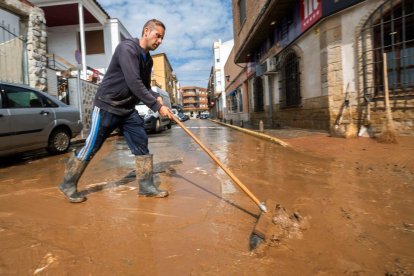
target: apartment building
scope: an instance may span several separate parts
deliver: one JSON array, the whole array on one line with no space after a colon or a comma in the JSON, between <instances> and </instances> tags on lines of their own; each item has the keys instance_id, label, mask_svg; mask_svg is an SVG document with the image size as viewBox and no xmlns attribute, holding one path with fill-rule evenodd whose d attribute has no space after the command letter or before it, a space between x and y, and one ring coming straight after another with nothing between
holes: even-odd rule
<instances>
[{"instance_id":1,"label":"apartment building","mask_svg":"<svg viewBox=\"0 0 414 276\"><path fill-rule=\"evenodd\" d=\"M414 41L414 0L350 0L346 1L326 0L303 0L299 1L281 0L233 0L234 50L234 61L238 64L246 63L249 120L256 125L261 119L268 126L284 126L335 131L334 127L340 122L347 124L354 122L358 127L360 136L367 133L371 136L378 135L385 123L385 80L389 84L392 116L400 135L414 135L414 129ZM389 66L384 70L383 52ZM349 110L353 110L351 118Z\"/></svg>"},{"instance_id":2,"label":"apartment building","mask_svg":"<svg viewBox=\"0 0 414 276\"><path fill-rule=\"evenodd\" d=\"M157 86L162 89L168 92L172 103L178 103L178 90L179 86L176 74L175 74L166 54L164 53L160 53L158 54L152 55L153 61L153 70L151 78L152 86Z\"/></svg>"},{"instance_id":3,"label":"apartment building","mask_svg":"<svg viewBox=\"0 0 414 276\"><path fill-rule=\"evenodd\" d=\"M182 103L184 112L187 112L191 114L198 113L209 110L208 109L208 101L207 90L208 89L195 86L186 86L180 88L180 91L182 99Z\"/></svg>"}]
</instances>

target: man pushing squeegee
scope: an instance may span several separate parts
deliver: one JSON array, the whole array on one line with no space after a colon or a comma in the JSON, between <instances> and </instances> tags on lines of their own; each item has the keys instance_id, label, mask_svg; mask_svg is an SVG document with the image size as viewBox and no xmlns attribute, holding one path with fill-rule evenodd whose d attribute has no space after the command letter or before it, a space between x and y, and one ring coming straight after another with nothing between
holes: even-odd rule
<instances>
[{"instance_id":1,"label":"man pushing squeegee","mask_svg":"<svg viewBox=\"0 0 414 276\"><path fill-rule=\"evenodd\" d=\"M95 97L90 131L83 148L72 156L67 163L63 182L57 187L71 203L80 203L85 201L86 197L76 189L80 178L87 166L109 135L117 128L121 130L130 149L136 160L136 175L139 185L139 195L143 196L160 198L168 196L168 192L157 188L153 181L153 158L148 149L148 139L144 127L144 122L135 109L135 105L141 101L155 112L159 112L163 116L167 116L178 124L226 173L254 202L260 208L261 214L253 232L262 239L266 239L267 229L272 224L272 217L265 204L259 201L237 177L225 166L174 116L169 108L163 105L162 98L155 92L151 90L151 73L153 62L149 52L155 50L161 44L165 34L165 25L157 19L151 19L143 26L141 39L126 39L117 46L106 73Z\"/></svg>"}]
</instances>

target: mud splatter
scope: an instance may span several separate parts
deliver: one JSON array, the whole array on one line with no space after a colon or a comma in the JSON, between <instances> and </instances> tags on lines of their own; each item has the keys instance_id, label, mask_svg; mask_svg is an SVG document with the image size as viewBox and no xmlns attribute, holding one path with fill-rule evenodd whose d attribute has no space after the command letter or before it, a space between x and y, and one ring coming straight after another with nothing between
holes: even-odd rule
<instances>
[{"instance_id":1,"label":"mud splatter","mask_svg":"<svg viewBox=\"0 0 414 276\"><path fill-rule=\"evenodd\" d=\"M267 247L275 247L287 242L287 240L295 238L300 240L303 236L303 232L310 227L309 219L301 216L298 212L289 212L283 207L279 204L277 204L272 211L272 223L269 228L266 240L259 240L253 235L251 238L251 248L254 248L254 252L259 254L263 254Z\"/></svg>"}]
</instances>

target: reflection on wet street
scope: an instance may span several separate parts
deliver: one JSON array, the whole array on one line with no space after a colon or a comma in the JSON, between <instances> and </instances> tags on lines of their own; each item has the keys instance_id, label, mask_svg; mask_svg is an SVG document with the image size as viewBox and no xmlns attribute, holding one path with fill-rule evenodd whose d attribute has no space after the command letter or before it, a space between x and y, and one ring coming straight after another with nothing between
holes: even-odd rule
<instances>
[{"instance_id":1,"label":"reflection on wet street","mask_svg":"<svg viewBox=\"0 0 414 276\"><path fill-rule=\"evenodd\" d=\"M135 162L122 136L111 137L92 161L81 178L79 188L87 193L88 200L81 204L69 204L55 187L62 180L65 163L70 154L52 156L41 153L12 161L1 160L0 174L0 274L5 275L190 275L382 275L399 271L412 272L414 235L414 182L403 172L396 174L356 170L354 165L296 152L205 120L192 119L184 124L261 200L271 199L307 219L308 225L301 234L278 241L277 245L260 253L249 252L249 238L260 211L249 198L237 188L227 176L192 139L177 126L161 133L148 135L155 163L177 160L182 160L173 173L157 173L154 178L161 188L169 190L170 196L163 199L137 197L137 183L134 176Z\"/></svg>"}]
</instances>

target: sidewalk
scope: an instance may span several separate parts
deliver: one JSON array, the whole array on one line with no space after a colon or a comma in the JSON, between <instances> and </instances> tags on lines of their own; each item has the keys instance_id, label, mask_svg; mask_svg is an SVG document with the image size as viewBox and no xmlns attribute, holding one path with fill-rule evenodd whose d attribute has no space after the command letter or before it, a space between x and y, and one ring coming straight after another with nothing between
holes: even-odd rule
<instances>
[{"instance_id":1,"label":"sidewalk","mask_svg":"<svg viewBox=\"0 0 414 276\"><path fill-rule=\"evenodd\" d=\"M408 170L414 178L414 136L402 136L398 137L399 144L383 144L378 142L372 138L365 138L361 137L348 139L330 136L329 132L320 130L312 130L291 128L277 129L265 129L263 134L256 129L242 128L234 125L226 124L216 120L210 120L216 123L227 126L279 145L294 149L294 150L320 157L358 164L370 167L379 165L389 167L395 170ZM72 144L85 143L86 135L82 139L80 135L72 139ZM114 132L111 136L119 135Z\"/></svg>"},{"instance_id":2,"label":"sidewalk","mask_svg":"<svg viewBox=\"0 0 414 276\"><path fill-rule=\"evenodd\" d=\"M368 166L372 166L378 164L394 167L396 169L400 168L410 170L414 177L414 136L404 136L398 137L399 144L383 144L378 142L372 138L365 138L361 137L350 139L336 137L332 137L327 131L299 129L291 128L285 128L283 129L265 129L263 134L256 129L249 129L249 131L253 131L255 136L268 140L275 137L275 143L280 144L285 143L295 150L321 157L334 159L346 162L360 163ZM213 120L214 122L234 128L243 131L242 128L234 126Z\"/></svg>"}]
</instances>

